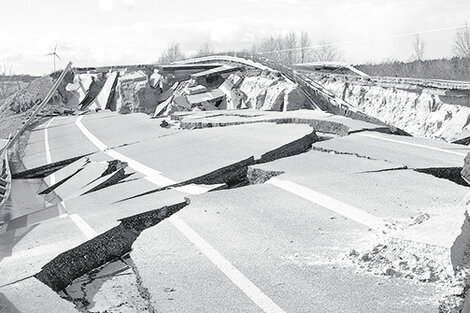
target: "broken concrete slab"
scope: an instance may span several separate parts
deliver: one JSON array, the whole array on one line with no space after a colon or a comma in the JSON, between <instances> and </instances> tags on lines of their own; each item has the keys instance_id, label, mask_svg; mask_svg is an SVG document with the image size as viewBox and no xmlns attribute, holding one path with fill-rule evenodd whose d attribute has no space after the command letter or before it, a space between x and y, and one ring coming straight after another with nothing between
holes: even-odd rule
<instances>
[{"instance_id":1,"label":"broken concrete slab","mask_svg":"<svg viewBox=\"0 0 470 313\"><path fill-rule=\"evenodd\" d=\"M242 77L235 74L230 74L228 78L217 88L226 94L226 107L219 106L219 109L227 109L231 110L240 109L243 105L243 95L238 88L241 83L243 79Z\"/></svg>"},{"instance_id":2,"label":"broken concrete slab","mask_svg":"<svg viewBox=\"0 0 470 313\"><path fill-rule=\"evenodd\" d=\"M117 82L118 74L117 72L111 72L107 77L105 82L103 86L93 101L88 105L81 109L96 110L103 110L108 109L112 100L114 94L114 90Z\"/></svg>"},{"instance_id":3,"label":"broken concrete slab","mask_svg":"<svg viewBox=\"0 0 470 313\"><path fill-rule=\"evenodd\" d=\"M317 143L313 146L324 149L336 151L342 153L351 153L369 157L375 159L387 160L394 163L404 165L411 168L450 167L461 167L466 153L462 152L462 146L458 145L450 144L441 141L419 138L367 132L354 134L345 137L337 138L331 140Z\"/></svg>"},{"instance_id":4,"label":"broken concrete slab","mask_svg":"<svg viewBox=\"0 0 470 313\"><path fill-rule=\"evenodd\" d=\"M461 198L467 194L468 188L459 185L445 179L440 179L430 175L420 173L403 168L401 164L378 159L372 159L366 156L313 150L306 153L265 164L252 166L265 171L280 171L284 172L279 179L293 182L327 196L358 208L378 217L391 220L391 224L407 223L411 217L415 217L423 213L438 214L450 207L458 204Z\"/></svg>"},{"instance_id":5,"label":"broken concrete slab","mask_svg":"<svg viewBox=\"0 0 470 313\"><path fill-rule=\"evenodd\" d=\"M200 105L206 102L209 102L213 104L217 107L218 106L216 105L221 103L225 97L225 93L218 89L214 89L207 92L205 92L194 94L190 94L186 96L186 97L188 101L191 105L192 107Z\"/></svg>"},{"instance_id":6,"label":"broken concrete slab","mask_svg":"<svg viewBox=\"0 0 470 313\"><path fill-rule=\"evenodd\" d=\"M268 293L272 300L286 311L297 311L299 306L321 311L349 310L353 307L359 312L367 312L369 305L375 308L373 295L381 294L391 302L380 309L394 313L398 306L408 312L426 312L437 308L437 304L428 295L442 295L442 291L433 286L413 285L401 280L390 280L360 273L348 267L341 259L342 255L369 233L367 229L332 214L322 208L268 185L259 185L238 189L216 192L193 197L191 205L177 213L177 217L202 238L225 259L232 264L263 291ZM135 244L131 255L141 274L143 285L148 289L155 307L160 307L165 312L179 312L195 308L199 311L208 311L207 296L216 293L229 300L219 304L218 296L214 301L226 311L235 311L245 303L246 295L240 299L237 292L217 267L203 260L189 238L177 232L171 218L158 226L144 231ZM338 292L348 295L332 303L330 297ZM310 292L311 288L322 291L322 300L318 301L318 295ZM410 294L419 297L422 301L409 303ZM194 284L202 279L208 283L193 288ZM173 293L165 293L164 288L174 288ZM265 234L253 241L253 236L259 233ZM253 304L248 302L246 307L250 308ZM227 245L227 241L238 243ZM218 284L224 288L213 288ZM149 242L155 243L149 248Z\"/></svg>"},{"instance_id":7,"label":"broken concrete slab","mask_svg":"<svg viewBox=\"0 0 470 313\"><path fill-rule=\"evenodd\" d=\"M225 64L218 67L199 72L191 75L191 78L196 79L196 80L205 77L220 75L233 72L240 70L240 67L231 66L226 64Z\"/></svg>"},{"instance_id":8,"label":"broken concrete slab","mask_svg":"<svg viewBox=\"0 0 470 313\"><path fill-rule=\"evenodd\" d=\"M119 82L117 87L118 93L116 109L119 113L124 114L135 112L142 112L148 114L153 113L162 95L162 91L159 87L155 88L150 84L146 74L140 71L141 72L133 72L127 73L122 77L119 78Z\"/></svg>"},{"instance_id":9,"label":"broken concrete slab","mask_svg":"<svg viewBox=\"0 0 470 313\"><path fill-rule=\"evenodd\" d=\"M263 154L310 134L313 130L307 125L281 125L260 123L258 124L234 126L223 128L202 129L190 132L181 132L177 134L157 138L126 147L117 148L116 151L132 158L141 163L156 169L165 169L164 174L176 182L180 182L209 173L215 170L234 163L252 156L258 158ZM188 167L183 166L187 161L189 156L194 166ZM190 156L187 155L187 151L192 151Z\"/></svg>"},{"instance_id":10,"label":"broken concrete slab","mask_svg":"<svg viewBox=\"0 0 470 313\"><path fill-rule=\"evenodd\" d=\"M99 163L89 163L85 165L83 169L78 173L56 188L54 190L55 194L61 199L68 199L69 197L73 197L78 196L77 191L86 186L90 184L101 177L102 173L106 170L108 166L107 162L101 162Z\"/></svg>"},{"instance_id":11,"label":"broken concrete slab","mask_svg":"<svg viewBox=\"0 0 470 313\"><path fill-rule=\"evenodd\" d=\"M166 109L167 111L168 106L173 102L174 96L170 96L170 97L158 105L155 110L153 118L154 117L162 116Z\"/></svg>"},{"instance_id":12,"label":"broken concrete slab","mask_svg":"<svg viewBox=\"0 0 470 313\"><path fill-rule=\"evenodd\" d=\"M198 86L191 87L187 87L182 91L188 95L190 95L199 94L207 91L207 89L206 87L201 85L196 85Z\"/></svg>"},{"instance_id":13,"label":"broken concrete slab","mask_svg":"<svg viewBox=\"0 0 470 313\"><path fill-rule=\"evenodd\" d=\"M366 130L374 130L378 132L390 132L390 130L381 126L351 119L350 118L334 116L320 111L304 110L291 111L287 112L262 112L255 110L246 110L240 111L222 110L216 113L212 112L208 113L200 112L187 113L183 112L177 112L172 114L172 118L179 121L181 127L187 129L212 127L262 123L270 122L277 123L309 124L316 132L329 133L344 136L352 132L358 132Z\"/></svg>"},{"instance_id":14,"label":"broken concrete slab","mask_svg":"<svg viewBox=\"0 0 470 313\"><path fill-rule=\"evenodd\" d=\"M92 270L101 266L112 260L122 256L130 251L132 244L142 231L147 228L155 225L167 218L187 205L189 202L183 202L174 205L168 206L155 210L124 218L119 226L113 228L84 243L77 247L67 251L61 254L42 267L41 271L34 276L57 292L62 290L66 287L75 279L87 273Z\"/></svg>"}]
</instances>

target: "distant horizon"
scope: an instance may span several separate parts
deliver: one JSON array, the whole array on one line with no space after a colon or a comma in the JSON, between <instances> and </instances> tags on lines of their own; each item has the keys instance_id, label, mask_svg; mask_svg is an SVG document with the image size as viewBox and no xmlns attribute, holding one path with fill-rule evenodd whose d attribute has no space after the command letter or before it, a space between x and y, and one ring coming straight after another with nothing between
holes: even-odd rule
<instances>
[{"instance_id":1,"label":"distant horizon","mask_svg":"<svg viewBox=\"0 0 470 313\"><path fill-rule=\"evenodd\" d=\"M69 59L77 67L89 67L125 64L151 64L156 62L160 54L173 42L180 43L183 51L189 55L195 53L203 43L210 42L216 52L248 49L261 38L292 32L308 32L313 45L325 41L337 44L346 62L356 64L379 63L385 60L411 61L414 35L391 38L396 35L459 26L470 21L470 1L457 0L444 3L439 0L398 0L393 2L381 0L361 0L352 2L344 0L285 0L225 1L222 6L218 1L212 0L198 2L178 0L168 3L159 3L147 0L85 0L80 2L45 0L40 2L31 0L19 0L2 6L3 16L0 22L0 64L10 64L15 74L23 73L37 76L53 72L52 56L46 56L58 44L57 52L61 59L57 61L57 68L63 68ZM452 58L456 30L445 30L420 35L424 45L424 59Z\"/></svg>"}]
</instances>

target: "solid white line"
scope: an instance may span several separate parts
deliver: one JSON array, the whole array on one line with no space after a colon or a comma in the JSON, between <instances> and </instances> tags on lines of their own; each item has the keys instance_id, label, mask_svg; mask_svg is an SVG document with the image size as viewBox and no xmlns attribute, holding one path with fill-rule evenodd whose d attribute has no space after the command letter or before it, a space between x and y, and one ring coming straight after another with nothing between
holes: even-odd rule
<instances>
[{"instance_id":1,"label":"solid white line","mask_svg":"<svg viewBox=\"0 0 470 313\"><path fill-rule=\"evenodd\" d=\"M185 222L175 215L174 215L168 219L187 239L191 242L215 265L260 308L265 312L279 313L286 312L282 309L267 296L255 285L216 250L185 223Z\"/></svg>"},{"instance_id":2,"label":"solid white line","mask_svg":"<svg viewBox=\"0 0 470 313\"><path fill-rule=\"evenodd\" d=\"M415 143L410 143L403 141L377 136L371 134L361 133L356 134L358 135L368 137L380 140L392 142L401 144L406 145L418 147L442 152L456 155L461 156L467 156L467 154L465 153L461 153L454 151L439 148Z\"/></svg>"},{"instance_id":3,"label":"solid white line","mask_svg":"<svg viewBox=\"0 0 470 313\"><path fill-rule=\"evenodd\" d=\"M97 236L97 234L81 217L77 214L76 214L69 215L70 218L80 230L86 237L89 240Z\"/></svg>"},{"instance_id":4,"label":"solid white line","mask_svg":"<svg viewBox=\"0 0 470 313\"><path fill-rule=\"evenodd\" d=\"M388 231L383 220L373 215L362 210L325 195L300 185L293 182L272 178L266 182L277 187L285 190L310 201L334 212L348 218L377 231L385 233Z\"/></svg>"},{"instance_id":5,"label":"solid white line","mask_svg":"<svg viewBox=\"0 0 470 313\"><path fill-rule=\"evenodd\" d=\"M82 120L83 116L79 116L76 120L76 124L85 136L100 150L109 156L113 158L127 163L129 167L142 174L145 175L145 179L154 184L160 187L166 187L175 184L176 182L164 176L158 171L111 149L107 146L95 136L83 125ZM208 189L203 187L197 186L182 186L174 189L176 190L190 194L199 194L204 193L208 191Z\"/></svg>"},{"instance_id":6,"label":"solid white line","mask_svg":"<svg viewBox=\"0 0 470 313\"><path fill-rule=\"evenodd\" d=\"M69 215L70 218L84 235L88 240L93 238L98 234L77 214ZM52 157L50 149L48 132L48 128L52 123L54 121L55 117L47 123L44 129L45 146L46 154L46 159L48 164L52 163ZM58 206L59 218L63 218L68 216L68 214L66 210L64 201L62 201ZM50 187L56 183L56 178L54 172L50 176Z\"/></svg>"},{"instance_id":7,"label":"solid white line","mask_svg":"<svg viewBox=\"0 0 470 313\"><path fill-rule=\"evenodd\" d=\"M52 123L54 121L55 117L51 118L44 128L45 149L46 154L46 158L47 164L53 163L52 162L52 158L50 149L48 132L48 128ZM56 182L55 174L53 172L50 176L50 186L54 185Z\"/></svg>"},{"instance_id":8,"label":"solid white line","mask_svg":"<svg viewBox=\"0 0 470 313\"><path fill-rule=\"evenodd\" d=\"M238 287L255 303L265 312L272 313L286 313L278 306L227 260L208 243L193 230L181 219L174 215L168 220L190 241ZM128 163L130 167L146 176L147 180L161 187L176 183L175 182L163 176L157 171L119 153L110 149L87 129L81 122L82 116L76 119L76 124L85 136L103 152L112 157ZM197 186L187 186L174 189L191 194L207 193L208 189Z\"/></svg>"}]
</instances>

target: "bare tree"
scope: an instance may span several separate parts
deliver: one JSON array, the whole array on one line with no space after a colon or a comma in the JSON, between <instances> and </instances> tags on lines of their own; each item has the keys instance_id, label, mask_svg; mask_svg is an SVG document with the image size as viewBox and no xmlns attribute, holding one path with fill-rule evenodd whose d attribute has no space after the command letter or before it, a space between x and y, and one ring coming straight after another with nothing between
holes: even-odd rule
<instances>
[{"instance_id":1,"label":"bare tree","mask_svg":"<svg viewBox=\"0 0 470 313\"><path fill-rule=\"evenodd\" d=\"M299 46L300 59L300 63L303 63L308 62L311 57L311 52L312 51L307 48L311 45L311 41L308 33L302 31L300 35Z\"/></svg>"},{"instance_id":2,"label":"bare tree","mask_svg":"<svg viewBox=\"0 0 470 313\"><path fill-rule=\"evenodd\" d=\"M158 63L161 64L166 64L178 61L184 59L185 57L184 53L182 51L179 43L172 43L168 49L163 52L159 58Z\"/></svg>"},{"instance_id":3,"label":"bare tree","mask_svg":"<svg viewBox=\"0 0 470 313\"><path fill-rule=\"evenodd\" d=\"M205 43L201 45L196 55L197 56L206 56L214 54L214 50L210 42L205 42Z\"/></svg>"},{"instance_id":4,"label":"bare tree","mask_svg":"<svg viewBox=\"0 0 470 313\"><path fill-rule=\"evenodd\" d=\"M470 28L467 23L466 25L465 23L465 27L457 31L455 40L454 49L455 54L460 57L470 59Z\"/></svg>"},{"instance_id":5,"label":"bare tree","mask_svg":"<svg viewBox=\"0 0 470 313\"><path fill-rule=\"evenodd\" d=\"M8 61L3 61L3 62L0 66L0 100L5 98L9 96L12 92L12 85L9 78L12 74L12 65L7 62Z\"/></svg>"},{"instance_id":6,"label":"bare tree","mask_svg":"<svg viewBox=\"0 0 470 313\"><path fill-rule=\"evenodd\" d=\"M424 52L424 44L422 40L421 39L419 34L417 34L414 39L413 44L414 56L416 60L421 61L423 60Z\"/></svg>"},{"instance_id":7,"label":"bare tree","mask_svg":"<svg viewBox=\"0 0 470 313\"><path fill-rule=\"evenodd\" d=\"M274 61L280 61L279 58L280 42L275 37L271 36L266 38L261 38L258 42L258 43L253 46L253 53L258 53L262 56L266 58L270 59Z\"/></svg>"},{"instance_id":8,"label":"bare tree","mask_svg":"<svg viewBox=\"0 0 470 313\"><path fill-rule=\"evenodd\" d=\"M318 47L319 45L319 47L312 49L312 60L317 61L339 61L343 58L340 52L337 48L325 41L320 41Z\"/></svg>"},{"instance_id":9,"label":"bare tree","mask_svg":"<svg viewBox=\"0 0 470 313\"><path fill-rule=\"evenodd\" d=\"M282 50L283 50L282 56L283 62L281 62L285 65L291 65L295 63L297 63L298 58L297 57L298 52L297 41L297 37L295 33L294 32L290 32L283 37L281 41Z\"/></svg>"}]
</instances>

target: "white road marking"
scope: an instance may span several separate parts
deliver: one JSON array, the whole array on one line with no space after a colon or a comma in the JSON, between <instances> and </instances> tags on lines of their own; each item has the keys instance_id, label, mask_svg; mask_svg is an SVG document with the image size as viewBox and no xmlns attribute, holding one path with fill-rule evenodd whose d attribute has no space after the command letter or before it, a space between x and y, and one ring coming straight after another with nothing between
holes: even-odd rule
<instances>
[{"instance_id":1,"label":"white road marking","mask_svg":"<svg viewBox=\"0 0 470 313\"><path fill-rule=\"evenodd\" d=\"M265 312L270 313L286 313L282 309L267 296L208 243L201 237L181 219L174 215L168 219L175 228L176 228L191 242L238 287L257 305ZM84 116L79 116L76 121L76 124L85 136L103 152L112 157L128 163L128 165L145 176L147 180L161 187L167 186L175 183L175 182L161 175L161 173L130 158L110 149L87 129L81 121ZM207 193L208 189L197 186L187 186L174 189L191 194Z\"/></svg>"},{"instance_id":2,"label":"white road marking","mask_svg":"<svg viewBox=\"0 0 470 313\"><path fill-rule=\"evenodd\" d=\"M80 230L86 237L89 240L97 236L97 234L81 217L77 214L73 214L69 215L70 218Z\"/></svg>"},{"instance_id":3,"label":"white road marking","mask_svg":"<svg viewBox=\"0 0 470 313\"><path fill-rule=\"evenodd\" d=\"M277 187L285 190L310 201L334 212L348 218L377 231L385 233L389 232L383 220L373 215L362 210L320 193L290 181L282 180L276 178L272 178L266 182Z\"/></svg>"},{"instance_id":4,"label":"white road marking","mask_svg":"<svg viewBox=\"0 0 470 313\"><path fill-rule=\"evenodd\" d=\"M154 184L160 187L166 187L175 184L176 182L164 176L160 172L111 149L107 146L95 136L83 125L82 120L83 116L79 116L76 120L76 124L85 136L100 150L109 156L113 158L127 163L129 167L142 174L145 175L145 179ZM204 193L208 191L208 189L203 187L198 186L194 186L188 185L189 186L178 187L174 189L176 190L190 194L199 194Z\"/></svg>"},{"instance_id":5,"label":"white road marking","mask_svg":"<svg viewBox=\"0 0 470 313\"><path fill-rule=\"evenodd\" d=\"M59 217L62 218L69 216L70 218L84 235L85 235L87 239L92 239L98 234L77 214L68 215L66 210L64 201L60 202L58 205L58 209ZM46 156L46 160L48 164L52 163L52 157L50 149L48 132L48 128L52 123L54 121L55 117L47 123L44 129L45 147ZM56 178L54 172L50 176L50 187L56 183Z\"/></svg>"},{"instance_id":6,"label":"white road marking","mask_svg":"<svg viewBox=\"0 0 470 313\"><path fill-rule=\"evenodd\" d=\"M48 128L52 123L54 121L55 117L53 117L53 118L49 120L44 129L45 146L46 158L47 164L53 163L52 162L52 158L50 149L48 132ZM53 172L50 176L50 186L54 185L56 182L55 174Z\"/></svg>"},{"instance_id":7,"label":"white road marking","mask_svg":"<svg viewBox=\"0 0 470 313\"><path fill-rule=\"evenodd\" d=\"M425 145L422 144L412 143L407 142L379 136L376 136L371 134L361 133L356 134L358 135L368 137L380 140L392 142L401 144L406 145L418 147L442 152L456 155L461 156L467 156L467 154L449 150L439 148Z\"/></svg>"},{"instance_id":8,"label":"white road marking","mask_svg":"<svg viewBox=\"0 0 470 313\"><path fill-rule=\"evenodd\" d=\"M63 201L62 201L58 204L59 216L60 218L64 218L68 216L68 214L65 206L65 202Z\"/></svg>"},{"instance_id":9,"label":"white road marking","mask_svg":"<svg viewBox=\"0 0 470 313\"><path fill-rule=\"evenodd\" d=\"M182 220L178 216L174 215L168 220L191 242L215 265L239 288L260 308L265 312L276 313L286 312L281 308L267 296L255 285L216 250L193 230Z\"/></svg>"}]
</instances>

